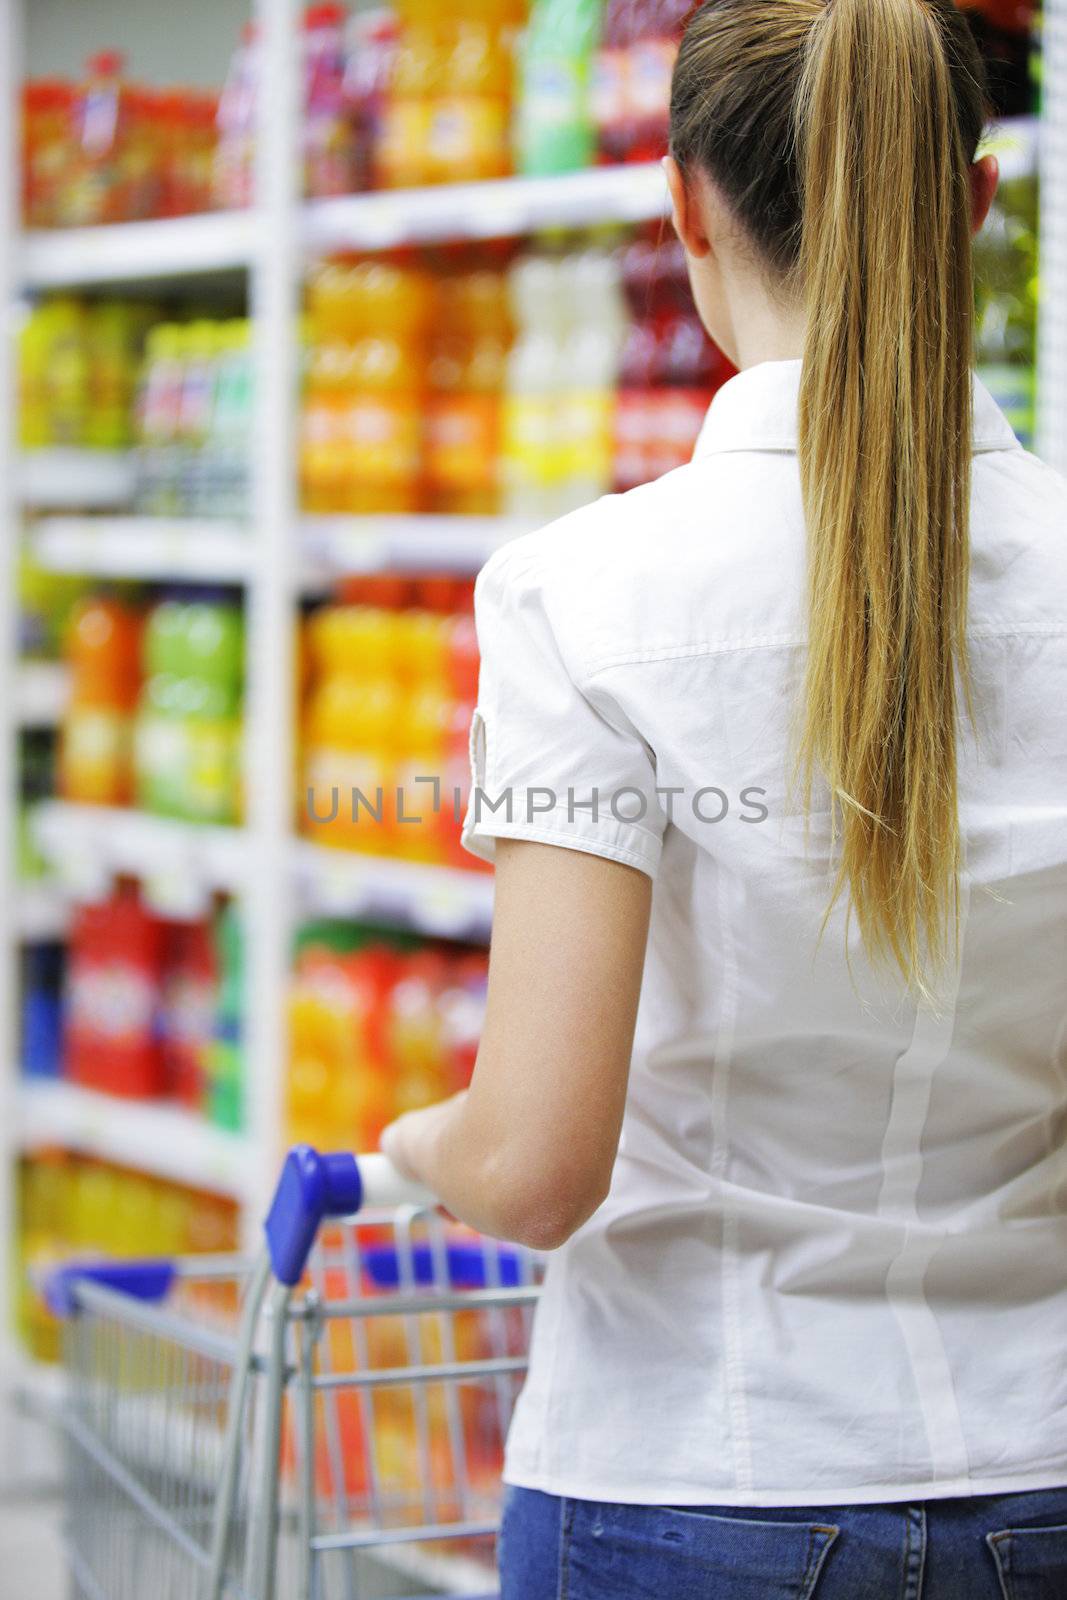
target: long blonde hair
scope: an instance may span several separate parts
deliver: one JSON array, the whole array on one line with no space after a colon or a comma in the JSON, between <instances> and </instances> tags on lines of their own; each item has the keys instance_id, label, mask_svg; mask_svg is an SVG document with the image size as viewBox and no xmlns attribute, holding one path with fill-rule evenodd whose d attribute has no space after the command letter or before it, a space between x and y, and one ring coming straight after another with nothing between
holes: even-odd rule
<instances>
[{"instance_id":1,"label":"long blonde hair","mask_svg":"<svg viewBox=\"0 0 1067 1600\"><path fill-rule=\"evenodd\" d=\"M960 691L970 707L967 638L974 314L970 174L986 116L985 78L976 44L953 0L707 0L690 21L676 69L672 109L672 151L682 166L699 165L724 193L778 287L805 298L807 326L799 409L799 458L809 546L808 652L794 773L808 811L816 770L829 786L839 864L826 918L846 886L868 954L896 965L913 988L929 996L932 976L958 942L961 853L956 756Z\"/></svg>"}]
</instances>

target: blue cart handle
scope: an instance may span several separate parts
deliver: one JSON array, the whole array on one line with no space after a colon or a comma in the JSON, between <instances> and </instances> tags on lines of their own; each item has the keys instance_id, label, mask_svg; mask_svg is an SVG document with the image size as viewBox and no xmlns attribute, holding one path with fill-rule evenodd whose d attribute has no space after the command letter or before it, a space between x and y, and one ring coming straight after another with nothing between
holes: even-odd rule
<instances>
[{"instance_id":1,"label":"blue cart handle","mask_svg":"<svg viewBox=\"0 0 1067 1600\"><path fill-rule=\"evenodd\" d=\"M432 1207L437 1202L427 1189L404 1178L385 1155L321 1154L307 1145L293 1147L286 1158L265 1226L274 1278L287 1287L294 1287L302 1277L319 1229L323 1221L349 1218L368 1208Z\"/></svg>"}]
</instances>

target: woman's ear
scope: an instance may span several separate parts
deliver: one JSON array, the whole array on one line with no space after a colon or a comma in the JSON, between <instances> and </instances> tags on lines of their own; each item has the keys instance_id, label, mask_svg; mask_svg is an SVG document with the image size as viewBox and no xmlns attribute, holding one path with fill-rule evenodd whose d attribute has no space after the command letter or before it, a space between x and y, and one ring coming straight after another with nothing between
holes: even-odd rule
<instances>
[{"instance_id":1,"label":"woman's ear","mask_svg":"<svg viewBox=\"0 0 1067 1600\"><path fill-rule=\"evenodd\" d=\"M698 198L693 188L675 159L668 155L662 162L667 181L672 207L672 219L675 230L687 253L694 259L703 259L712 251Z\"/></svg>"},{"instance_id":2,"label":"woman's ear","mask_svg":"<svg viewBox=\"0 0 1067 1600\"><path fill-rule=\"evenodd\" d=\"M972 227L975 234L980 232L986 221L998 187L1000 175L998 159L990 153L977 161L970 169L972 204Z\"/></svg>"}]
</instances>

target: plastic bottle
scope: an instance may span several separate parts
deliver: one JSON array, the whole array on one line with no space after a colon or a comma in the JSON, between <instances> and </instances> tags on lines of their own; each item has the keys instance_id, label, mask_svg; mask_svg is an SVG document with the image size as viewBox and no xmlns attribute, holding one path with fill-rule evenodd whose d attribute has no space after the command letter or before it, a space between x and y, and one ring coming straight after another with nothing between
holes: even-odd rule
<instances>
[{"instance_id":1,"label":"plastic bottle","mask_svg":"<svg viewBox=\"0 0 1067 1600\"><path fill-rule=\"evenodd\" d=\"M182 385L178 408L176 445L180 456L180 483L179 498L183 514L194 516L210 514L211 506L206 450L210 442L216 402L216 390L221 367L222 345L218 324L207 320L197 320L186 327L183 337Z\"/></svg>"},{"instance_id":2,"label":"plastic bottle","mask_svg":"<svg viewBox=\"0 0 1067 1600\"><path fill-rule=\"evenodd\" d=\"M190 761L185 783L185 815L192 821L226 824L238 821L241 814L241 693L243 677L244 643L243 616L238 606L211 591L187 606L184 647L187 682Z\"/></svg>"},{"instance_id":3,"label":"plastic bottle","mask_svg":"<svg viewBox=\"0 0 1067 1600\"><path fill-rule=\"evenodd\" d=\"M615 398L627 320L617 257L608 250L592 248L564 259L561 265L563 292L571 311L571 331L559 351L557 429L562 442L558 510L563 511L587 504L609 491L613 483Z\"/></svg>"},{"instance_id":4,"label":"plastic bottle","mask_svg":"<svg viewBox=\"0 0 1067 1600\"><path fill-rule=\"evenodd\" d=\"M176 516L183 508L182 470L183 455L180 440L180 414L185 376L186 330L182 325L165 323L152 328L147 338L144 362L135 403L136 471L135 502L138 510L147 515Z\"/></svg>"},{"instance_id":5,"label":"plastic bottle","mask_svg":"<svg viewBox=\"0 0 1067 1600\"><path fill-rule=\"evenodd\" d=\"M636 162L658 160L665 154L668 142L671 81L684 24L693 7L692 0L635 0L632 16L633 29L627 77L628 117L631 133L625 152L625 159Z\"/></svg>"},{"instance_id":6,"label":"plastic bottle","mask_svg":"<svg viewBox=\"0 0 1067 1600\"><path fill-rule=\"evenodd\" d=\"M402 974L393 988L387 1030L387 1048L391 1068L395 1076L397 1106L399 1111L411 1110L437 1102L448 1092L449 1084L446 1047L443 1032L440 1002L448 971L446 959L439 950L427 948L407 958Z\"/></svg>"},{"instance_id":7,"label":"plastic bottle","mask_svg":"<svg viewBox=\"0 0 1067 1600\"><path fill-rule=\"evenodd\" d=\"M607 0L601 43L593 61L591 101L599 159L607 163L620 162L625 158L630 140L631 93L630 78L636 0Z\"/></svg>"},{"instance_id":8,"label":"plastic bottle","mask_svg":"<svg viewBox=\"0 0 1067 1600\"><path fill-rule=\"evenodd\" d=\"M342 509L356 514L375 513L412 514L420 510L422 498L422 442L424 407L425 365L421 350L412 343L392 337L367 336L352 346L346 376L342 438L346 459L342 468Z\"/></svg>"},{"instance_id":9,"label":"plastic bottle","mask_svg":"<svg viewBox=\"0 0 1067 1600\"><path fill-rule=\"evenodd\" d=\"M20 1063L23 1074L27 1077L53 1079L61 1074L63 1015L62 1011L65 953L64 945L48 942L23 947L20 964Z\"/></svg>"},{"instance_id":10,"label":"plastic bottle","mask_svg":"<svg viewBox=\"0 0 1067 1600\"><path fill-rule=\"evenodd\" d=\"M160 990L160 1028L165 1092L193 1110L204 1106L208 1080L208 1057L214 1033L218 979L218 967L211 924L203 922L169 924L165 927Z\"/></svg>"},{"instance_id":11,"label":"plastic bottle","mask_svg":"<svg viewBox=\"0 0 1067 1600\"><path fill-rule=\"evenodd\" d=\"M60 730L59 791L68 800L114 806L130 802L132 715L140 685L140 618L115 600L95 597L78 603L73 610L68 638L67 658L72 680L69 703Z\"/></svg>"},{"instance_id":12,"label":"plastic bottle","mask_svg":"<svg viewBox=\"0 0 1067 1600\"><path fill-rule=\"evenodd\" d=\"M396 802L393 812L395 823L394 853L407 859L433 863L444 861L444 819L449 803L445 795L446 759L452 706L440 683L425 682L400 701L400 720L395 778Z\"/></svg>"},{"instance_id":13,"label":"plastic bottle","mask_svg":"<svg viewBox=\"0 0 1067 1600\"><path fill-rule=\"evenodd\" d=\"M504 511L510 516L533 522L551 520L559 506L563 444L558 427L557 401L562 361L570 321L558 261L537 253L521 258L509 273L509 289L517 335L508 361L503 420L502 461Z\"/></svg>"},{"instance_id":14,"label":"plastic bottle","mask_svg":"<svg viewBox=\"0 0 1067 1600\"><path fill-rule=\"evenodd\" d=\"M178 593L153 608L146 634L145 660L148 674L136 721L135 764L138 803L146 809L196 822L226 824L236 821L240 811L240 693L243 647L243 625L239 608L212 595Z\"/></svg>"},{"instance_id":15,"label":"plastic bottle","mask_svg":"<svg viewBox=\"0 0 1067 1600\"><path fill-rule=\"evenodd\" d=\"M49 439L56 445L81 446L85 442L91 398L91 368L88 339L88 315L85 307L73 298L59 297L49 303L42 313L47 330L48 370L46 375Z\"/></svg>"},{"instance_id":16,"label":"plastic bottle","mask_svg":"<svg viewBox=\"0 0 1067 1600\"><path fill-rule=\"evenodd\" d=\"M304 85L303 166L305 195L316 198L353 193L358 186L355 139L345 92L345 7L339 4L318 4L307 7L303 18Z\"/></svg>"},{"instance_id":17,"label":"plastic bottle","mask_svg":"<svg viewBox=\"0 0 1067 1600\"><path fill-rule=\"evenodd\" d=\"M244 1119L244 1088L243 1019L245 1003L244 937L240 909L236 901L228 901L215 918L214 939L218 976L213 1037L207 1061L206 1108L211 1121L232 1131L240 1130Z\"/></svg>"},{"instance_id":18,"label":"plastic bottle","mask_svg":"<svg viewBox=\"0 0 1067 1600\"><path fill-rule=\"evenodd\" d=\"M64 1041L65 1071L75 1082L121 1096L144 1098L162 1094L165 1084L157 1023L162 952L162 925L145 910L132 886L122 888L104 904L82 907L75 913L70 940Z\"/></svg>"},{"instance_id":19,"label":"plastic bottle","mask_svg":"<svg viewBox=\"0 0 1067 1600\"><path fill-rule=\"evenodd\" d=\"M426 472L429 509L440 514L496 514L500 498L499 466L502 402L512 331L506 280L501 273L485 268L441 280L438 287L438 306L429 364L429 403L426 421Z\"/></svg>"},{"instance_id":20,"label":"plastic bottle","mask_svg":"<svg viewBox=\"0 0 1067 1600\"><path fill-rule=\"evenodd\" d=\"M590 164L596 147L591 91L592 57L599 40L603 0L534 0L523 57L518 126L518 170L531 175L550 175L580 169Z\"/></svg>"},{"instance_id":21,"label":"plastic bottle","mask_svg":"<svg viewBox=\"0 0 1067 1600\"><path fill-rule=\"evenodd\" d=\"M379 161L386 107L395 64L399 35L398 19L393 9L381 8L353 15L349 21L344 92L353 142L353 163L356 189L378 187L382 180Z\"/></svg>"},{"instance_id":22,"label":"plastic bottle","mask_svg":"<svg viewBox=\"0 0 1067 1600\"><path fill-rule=\"evenodd\" d=\"M217 116L218 137L213 165L212 194L214 205L220 209L243 209L253 204L255 181L256 113L260 67L259 31L256 22L249 22L243 28L238 46L234 53L219 102Z\"/></svg>"},{"instance_id":23,"label":"plastic bottle","mask_svg":"<svg viewBox=\"0 0 1067 1600\"><path fill-rule=\"evenodd\" d=\"M433 182L475 181L505 176L511 169L511 113L514 96L515 67L510 38L502 26L499 8L484 4L480 7L457 8L438 34L438 49L443 59L436 73L437 91L433 98L428 143L428 179Z\"/></svg>"},{"instance_id":24,"label":"plastic bottle","mask_svg":"<svg viewBox=\"0 0 1067 1600\"><path fill-rule=\"evenodd\" d=\"M254 407L254 387L250 322L245 319L233 319L216 327L216 378L213 395L213 405L200 484L203 509L209 514L239 520L250 515L250 452Z\"/></svg>"},{"instance_id":25,"label":"plastic bottle","mask_svg":"<svg viewBox=\"0 0 1067 1600\"><path fill-rule=\"evenodd\" d=\"M54 440L51 400L51 378L52 330L46 307L39 307L25 316L18 330L18 420L20 449L29 450L47 447Z\"/></svg>"},{"instance_id":26,"label":"plastic bottle","mask_svg":"<svg viewBox=\"0 0 1067 1600\"><path fill-rule=\"evenodd\" d=\"M84 76L77 90L74 112L77 151L64 221L73 225L90 225L127 220L132 213L131 163L136 164L137 152L131 148L132 112L130 89L124 80L125 56L117 50L104 50L88 58Z\"/></svg>"},{"instance_id":27,"label":"plastic bottle","mask_svg":"<svg viewBox=\"0 0 1067 1600\"><path fill-rule=\"evenodd\" d=\"M138 316L130 305L120 302L105 302L93 308L86 321L86 339L89 375L89 402L83 435L86 446L108 450L124 450L132 443L131 419L139 365L141 340Z\"/></svg>"},{"instance_id":28,"label":"plastic bottle","mask_svg":"<svg viewBox=\"0 0 1067 1600\"><path fill-rule=\"evenodd\" d=\"M29 83L25 87L23 105L23 215L26 225L34 228L55 226L61 221L65 206L72 150L72 114L74 102L74 88L60 79L47 79Z\"/></svg>"},{"instance_id":29,"label":"plastic bottle","mask_svg":"<svg viewBox=\"0 0 1067 1600\"><path fill-rule=\"evenodd\" d=\"M346 371L345 438L348 453L344 509L354 512L412 513L422 508L422 445L426 382L426 329L432 303L429 280L421 270L400 262L370 261L352 267L347 280L345 324L351 335L350 364Z\"/></svg>"},{"instance_id":30,"label":"plastic bottle","mask_svg":"<svg viewBox=\"0 0 1067 1600\"><path fill-rule=\"evenodd\" d=\"M381 123L381 136L377 164L381 185L388 188L416 187L429 181L431 164L430 147L434 102L448 54L441 48L441 23L434 0L406 0L397 6L400 19L400 31Z\"/></svg>"}]
</instances>

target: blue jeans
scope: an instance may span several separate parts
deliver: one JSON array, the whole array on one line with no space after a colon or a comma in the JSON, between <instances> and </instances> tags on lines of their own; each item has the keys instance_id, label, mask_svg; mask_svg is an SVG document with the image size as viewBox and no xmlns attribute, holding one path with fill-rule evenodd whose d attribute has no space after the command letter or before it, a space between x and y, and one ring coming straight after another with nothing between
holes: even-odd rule
<instances>
[{"instance_id":1,"label":"blue jeans","mask_svg":"<svg viewBox=\"0 0 1067 1600\"><path fill-rule=\"evenodd\" d=\"M507 1492L500 1546L502 1600L1067 1600L1067 1488L917 1503L760 1509L724 1507L681 1509L626 1506L560 1498L512 1487Z\"/></svg>"}]
</instances>

